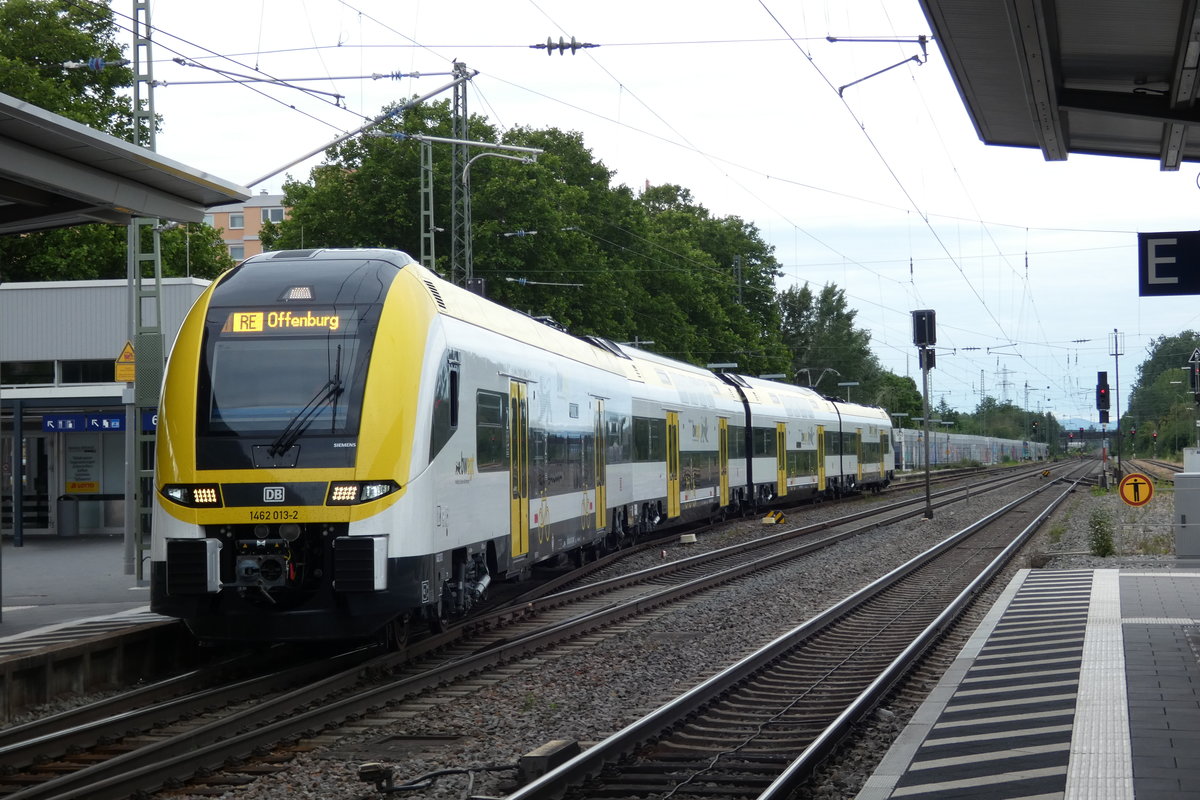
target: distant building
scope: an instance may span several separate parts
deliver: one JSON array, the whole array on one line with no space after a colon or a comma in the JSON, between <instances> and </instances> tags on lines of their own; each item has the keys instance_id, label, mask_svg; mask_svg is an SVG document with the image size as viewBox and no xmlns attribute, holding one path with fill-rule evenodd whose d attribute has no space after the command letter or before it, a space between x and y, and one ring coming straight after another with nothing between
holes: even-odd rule
<instances>
[{"instance_id":1,"label":"distant building","mask_svg":"<svg viewBox=\"0 0 1200 800\"><path fill-rule=\"evenodd\" d=\"M258 195L252 197L244 204L230 204L211 207L205 217L205 222L221 231L223 240L235 262L264 252L259 235L264 221L279 223L287 217L287 211L282 204L284 194L268 194L265 190Z\"/></svg>"}]
</instances>

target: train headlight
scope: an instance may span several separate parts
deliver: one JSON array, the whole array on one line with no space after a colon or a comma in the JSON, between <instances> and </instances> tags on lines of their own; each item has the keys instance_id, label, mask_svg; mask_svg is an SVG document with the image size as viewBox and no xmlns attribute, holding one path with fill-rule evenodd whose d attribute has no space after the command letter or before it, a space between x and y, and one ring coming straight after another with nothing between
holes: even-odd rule
<instances>
[{"instance_id":1,"label":"train headlight","mask_svg":"<svg viewBox=\"0 0 1200 800\"><path fill-rule=\"evenodd\" d=\"M191 507L218 507L222 505L219 487L215 485L174 485L170 484L163 486L162 495L166 498L180 505Z\"/></svg>"},{"instance_id":2,"label":"train headlight","mask_svg":"<svg viewBox=\"0 0 1200 800\"><path fill-rule=\"evenodd\" d=\"M338 482L330 484L330 488L326 501L327 505L350 505L368 502L385 496L399 489L399 485L393 481L372 481Z\"/></svg>"}]
</instances>

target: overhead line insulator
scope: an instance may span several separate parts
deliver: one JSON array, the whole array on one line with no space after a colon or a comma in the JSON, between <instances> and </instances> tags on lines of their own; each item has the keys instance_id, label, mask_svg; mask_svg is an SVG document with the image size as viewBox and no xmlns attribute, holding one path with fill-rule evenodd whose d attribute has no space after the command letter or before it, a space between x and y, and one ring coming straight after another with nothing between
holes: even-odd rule
<instances>
[{"instance_id":1,"label":"overhead line insulator","mask_svg":"<svg viewBox=\"0 0 1200 800\"><path fill-rule=\"evenodd\" d=\"M573 55L580 49L600 47L599 45L591 43L580 43L576 41L575 37L571 37L570 42L566 42L561 36L556 44L552 37L548 37L545 44L540 44L530 45L530 49L545 49L549 55L553 55L556 50L562 55L569 49Z\"/></svg>"}]
</instances>

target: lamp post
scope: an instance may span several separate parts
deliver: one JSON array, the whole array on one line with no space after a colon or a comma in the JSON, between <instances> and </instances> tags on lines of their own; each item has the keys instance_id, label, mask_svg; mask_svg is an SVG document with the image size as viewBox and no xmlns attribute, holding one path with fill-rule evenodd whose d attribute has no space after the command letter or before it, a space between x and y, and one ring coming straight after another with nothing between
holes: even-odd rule
<instances>
[{"instance_id":1,"label":"lamp post","mask_svg":"<svg viewBox=\"0 0 1200 800\"><path fill-rule=\"evenodd\" d=\"M850 393L849 388L853 386L857 386L861 384L857 381L847 381L845 382L838 382L838 387L846 387L846 402L849 402L850 397Z\"/></svg>"}]
</instances>

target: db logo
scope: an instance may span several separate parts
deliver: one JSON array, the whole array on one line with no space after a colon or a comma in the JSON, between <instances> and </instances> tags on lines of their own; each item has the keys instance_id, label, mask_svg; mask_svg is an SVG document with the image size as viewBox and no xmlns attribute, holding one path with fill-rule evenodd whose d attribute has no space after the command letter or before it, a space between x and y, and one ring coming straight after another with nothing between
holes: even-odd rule
<instances>
[{"instance_id":1,"label":"db logo","mask_svg":"<svg viewBox=\"0 0 1200 800\"><path fill-rule=\"evenodd\" d=\"M263 503L282 503L285 499L285 488L281 486L269 486L263 488Z\"/></svg>"}]
</instances>

